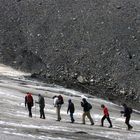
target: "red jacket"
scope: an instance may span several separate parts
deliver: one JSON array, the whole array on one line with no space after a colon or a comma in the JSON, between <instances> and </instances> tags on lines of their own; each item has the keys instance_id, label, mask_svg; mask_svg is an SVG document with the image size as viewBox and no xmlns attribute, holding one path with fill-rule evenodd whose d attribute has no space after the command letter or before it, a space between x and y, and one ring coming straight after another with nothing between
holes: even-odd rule
<instances>
[{"instance_id":1,"label":"red jacket","mask_svg":"<svg viewBox=\"0 0 140 140\"><path fill-rule=\"evenodd\" d=\"M103 110L104 115L109 116L108 108L106 107L104 107Z\"/></svg>"},{"instance_id":2,"label":"red jacket","mask_svg":"<svg viewBox=\"0 0 140 140\"><path fill-rule=\"evenodd\" d=\"M33 98L31 93L28 93L25 97L25 106L26 108L26 104L33 106Z\"/></svg>"}]
</instances>

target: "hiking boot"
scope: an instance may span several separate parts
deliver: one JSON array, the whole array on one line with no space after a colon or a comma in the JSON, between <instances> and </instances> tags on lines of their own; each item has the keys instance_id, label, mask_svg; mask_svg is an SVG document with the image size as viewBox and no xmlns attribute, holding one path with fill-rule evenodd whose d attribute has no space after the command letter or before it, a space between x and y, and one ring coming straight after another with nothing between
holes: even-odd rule
<instances>
[{"instance_id":1,"label":"hiking boot","mask_svg":"<svg viewBox=\"0 0 140 140\"><path fill-rule=\"evenodd\" d=\"M133 127L131 125L128 129L128 130L132 130Z\"/></svg>"},{"instance_id":2,"label":"hiking boot","mask_svg":"<svg viewBox=\"0 0 140 140\"><path fill-rule=\"evenodd\" d=\"M72 121L70 122L73 123L76 121L74 120Z\"/></svg>"},{"instance_id":3,"label":"hiking boot","mask_svg":"<svg viewBox=\"0 0 140 140\"><path fill-rule=\"evenodd\" d=\"M57 120L55 121L59 121L61 120Z\"/></svg>"},{"instance_id":4,"label":"hiking boot","mask_svg":"<svg viewBox=\"0 0 140 140\"><path fill-rule=\"evenodd\" d=\"M94 123L91 123L91 125L94 125Z\"/></svg>"},{"instance_id":5,"label":"hiking boot","mask_svg":"<svg viewBox=\"0 0 140 140\"><path fill-rule=\"evenodd\" d=\"M60 118L55 121L60 121L62 119Z\"/></svg>"}]
</instances>

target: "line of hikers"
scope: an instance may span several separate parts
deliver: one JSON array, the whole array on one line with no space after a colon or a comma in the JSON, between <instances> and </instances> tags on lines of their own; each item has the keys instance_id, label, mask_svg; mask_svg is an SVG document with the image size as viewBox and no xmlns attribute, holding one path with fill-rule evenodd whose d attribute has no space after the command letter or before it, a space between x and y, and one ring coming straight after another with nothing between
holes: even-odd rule
<instances>
[{"instance_id":1,"label":"line of hikers","mask_svg":"<svg viewBox=\"0 0 140 140\"><path fill-rule=\"evenodd\" d=\"M91 116L90 111L92 109L92 105L88 102L87 102L86 98L83 98L81 102L81 106L83 109L82 119L82 123L85 124L85 116L86 118L87 116L91 123L91 125L94 125L94 122ZM53 104L56 109L57 119L57 121L59 121L61 120L61 116L60 112L62 104L64 104L64 101L62 95L57 95L59 96L53 96L53 100L54 100ZM125 122L128 128L128 130L131 130L133 128L130 124L129 122L131 117L132 112L132 108L128 107L124 102L122 105L124 109L124 110L119 112L122 114L124 114L124 117L126 117ZM34 104L34 102L31 92L30 94L29 91L25 97L25 108L27 105L29 113L29 117L32 117L32 110L31 110ZM113 127L112 124L109 114L108 108L103 104L102 103L101 107L103 110L103 116L101 120L101 125L103 128L104 124L104 120L107 119L110 125L109 124L109 128L111 128ZM45 102L44 97L40 94L38 94L38 101L35 101L35 103L39 104L40 110L40 118L45 119L45 112L44 114ZM70 111L70 115L71 123L74 123L75 121L73 115L75 111L74 103L73 103L71 99L69 99L68 102L67 115Z\"/></svg>"}]
</instances>

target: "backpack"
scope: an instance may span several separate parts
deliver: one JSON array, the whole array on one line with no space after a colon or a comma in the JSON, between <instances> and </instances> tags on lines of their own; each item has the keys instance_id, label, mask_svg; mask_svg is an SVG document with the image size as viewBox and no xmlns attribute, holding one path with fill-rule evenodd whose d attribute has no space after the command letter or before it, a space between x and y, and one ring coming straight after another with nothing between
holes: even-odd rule
<instances>
[{"instance_id":1,"label":"backpack","mask_svg":"<svg viewBox=\"0 0 140 140\"><path fill-rule=\"evenodd\" d=\"M64 104L64 101L62 96L60 94L58 97L58 104Z\"/></svg>"},{"instance_id":2,"label":"backpack","mask_svg":"<svg viewBox=\"0 0 140 140\"><path fill-rule=\"evenodd\" d=\"M31 94L30 94L28 95L27 96L27 103L31 103L33 107L33 98Z\"/></svg>"},{"instance_id":3,"label":"backpack","mask_svg":"<svg viewBox=\"0 0 140 140\"><path fill-rule=\"evenodd\" d=\"M88 104L88 109L91 110L92 108L92 106L89 102Z\"/></svg>"},{"instance_id":4,"label":"backpack","mask_svg":"<svg viewBox=\"0 0 140 140\"><path fill-rule=\"evenodd\" d=\"M133 111L131 107L128 108L130 114L132 114Z\"/></svg>"}]
</instances>

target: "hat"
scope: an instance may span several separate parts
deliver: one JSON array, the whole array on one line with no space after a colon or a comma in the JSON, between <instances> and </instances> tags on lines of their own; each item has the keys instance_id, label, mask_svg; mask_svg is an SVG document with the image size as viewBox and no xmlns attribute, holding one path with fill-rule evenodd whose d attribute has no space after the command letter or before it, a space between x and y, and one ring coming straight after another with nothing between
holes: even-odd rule
<instances>
[{"instance_id":1,"label":"hat","mask_svg":"<svg viewBox=\"0 0 140 140\"><path fill-rule=\"evenodd\" d=\"M123 106L125 106L123 107L127 106L124 102L122 105Z\"/></svg>"},{"instance_id":2,"label":"hat","mask_svg":"<svg viewBox=\"0 0 140 140\"><path fill-rule=\"evenodd\" d=\"M57 97L57 96L56 95L51 98L53 99Z\"/></svg>"},{"instance_id":3,"label":"hat","mask_svg":"<svg viewBox=\"0 0 140 140\"><path fill-rule=\"evenodd\" d=\"M84 102L86 102L86 99L84 98L81 100Z\"/></svg>"},{"instance_id":4,"label":"hat","mask_svg":"<svg viewBox=\"0 0 140 140\"><path fill-rule=\"evenodd\" d=\"M71 99L69 99L68 102L71 102Z\"/></svg>"},{"instance_id":5,"label":"hat","mask_svg":"<svg viewBox=\"0 0 140 140\"><path fill-rule=\"evenodd\" d=\"M101 108L104 108L106 106L103 104L102 103Z\"/></svg>"}]
</instances>

